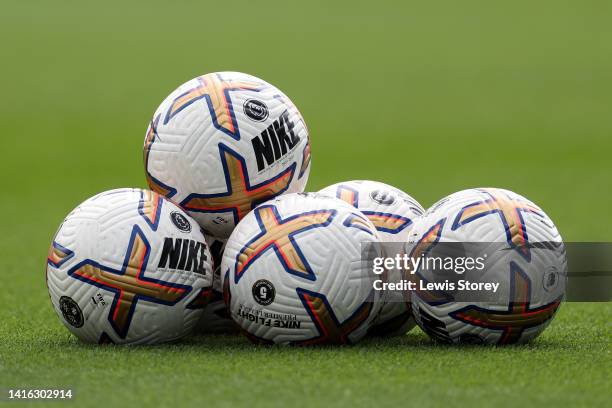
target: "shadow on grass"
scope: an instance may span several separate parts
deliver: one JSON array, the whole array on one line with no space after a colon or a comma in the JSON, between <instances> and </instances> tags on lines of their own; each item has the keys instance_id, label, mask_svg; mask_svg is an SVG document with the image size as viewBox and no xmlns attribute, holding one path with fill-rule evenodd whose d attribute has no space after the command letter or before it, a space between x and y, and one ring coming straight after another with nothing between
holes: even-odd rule
<instances>
[{"instance_id":1,"label":"shadow on grass","mask_svg":"<svg viewBox=\"0 0 612 408\"><path fill-rule=\"evenodd\" d=\"M71 350L77 351L110 352L144 352L148 351L178 353L217 353L282 354L299 352L308 354L315 353L382 353L412 351L430 351L443 350L453 352L480 352L495 353L503 350L519 352L542 351L577 350L580 346L572 342L551 341L545 338L537 339L529 344L503 346L462 344L454 345L437 342L430 339L424 334L416 330L403 336L384 338L374 337L365 339L355 345L298 347L286 346L265 346L253 344L242 335L192 335L180 341L160 345L126 346L108 344L104 345L95 345L83 343L71 335L63 336L54 340L45 339L35 340L30 343L29 347L56 348L66 351Z\"/></svg>"}]
</instances>

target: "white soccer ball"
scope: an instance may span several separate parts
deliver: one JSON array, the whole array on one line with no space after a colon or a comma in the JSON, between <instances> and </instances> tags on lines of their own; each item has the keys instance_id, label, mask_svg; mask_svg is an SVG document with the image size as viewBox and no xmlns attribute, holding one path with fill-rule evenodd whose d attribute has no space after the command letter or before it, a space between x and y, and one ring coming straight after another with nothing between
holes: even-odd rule
<instances>
[{"instance_id":1,"label":"white soccer ball","mask_svg":"<svg viewBox=\"0 0 612 408\"><path fill-rule=\"evenodd\" d=\"M154 114L146 134L144 144L144 158L147 181L151 189L178 203L200 224L207 234L226 239L239 221L258 204L283 193L300 192L304 190L310 170L310 148L307 127L298 109L279 89L258 78L238 72L218 72L197 77L180 86L163 101Z\"/></svg>"},{"instance_id":2,"label":"white soccer ball","mask_svg":"<svg viewBox=\"0 0 612 408\"><path fill-rule=\"evenodd\" d=\"M461 191L444 198L429 209L413 228L411 254L413 258L428 257L434 262L422 265L411 279L423 282L423 286L412 292L413 313L419 326L432 337L443 342L498 344L524 343L538 336L552 320L564 296L567 266L563 241L555 225L542 209L524 197L508 190L493 188L480 188ZM449 258L455 262L454 271L444 270L439 266ZM465 264L459 270L457 260ZM447 281L453 282L456 286L448 287ZM435 258L440 259L440 264L435 265ZM470 257L470 268L465 268Z\"/></svg>"},{"instance_id":3,"label":"white soccer ball","mask_svg":"<svg viewBox=\"0 0 612 408\"><path fill-rule=\"evenodd\" d=\"M190 332L198 321L210 297L212 282L212 264L210 252L197 223L176 205L152 191L136 189L118 189L99 194L83 202L66 217L56 234L50 247L47 264L47 284L52 304L60 319L69 330L81 340L91 343L151 344L177 340Z\"/></svg>"},{"instance_id":4,"label":"white soccer ball","mask_svg":"<svg viewBox=\"0 0 612 408\"><path fill-rule=\"evenodd\" d=\"M416 200L406 193L392 186L380 182L364 180L356 180L334 184L319 191L319 193L339 198L357 208L373 223L377 230L382 242L407 242L414 223L425 211ZM384 291L381 301L381 310L370 330L371 334L383 336L401 335L412 329L415 324L410 306L409 299L402 292L394 291ZM402 279L398 269L394 269L387 272L383 279L388 282L398 282ZM392 248L392 244L387 244L387 250L401 250L401 245Z\"/></svg>"},{"instance_id":5,"label":"white soccer ball","mask_svg":"<svg viewBox=\"0 0 612 408\"><path fill-rule=\"evenodd\" d=\"M204 311L195 329L195 333L206 334L234 334L238 332L238 327L231 318L223 298L223 277L221 273L221 263L223 254L227 240L209 236L205 236L206 240L209 246L213 261L214 267L213 276L212 295L210 301Z\"/></svg>"},{"instance_id":6,"label":"white soccer ball","mask_svg":"<svg viewBox=\"0 0 612 408\"><path fill-rule=\"evenodd\" d=\"M253 342L302 345L323 344L341 344L357 342L365 335L379 308L379 293L372 288L373 276L361 256L361 244L380 241L375 228L356 208L336 199L317 194L302 193L282 196L259 206L242 220L227 242L222 264L226 283L225 299L229 306L232 317Z\"/></svg>"}]
</instances>

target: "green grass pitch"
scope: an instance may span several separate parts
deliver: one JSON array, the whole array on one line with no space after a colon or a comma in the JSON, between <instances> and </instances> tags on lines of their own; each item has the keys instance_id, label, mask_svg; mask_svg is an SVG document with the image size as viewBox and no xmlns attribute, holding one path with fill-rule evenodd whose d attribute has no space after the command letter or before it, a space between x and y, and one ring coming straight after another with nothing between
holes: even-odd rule
<instances>
[{"instance_id":1,"label":"green grass pitch","mask_svg":"<svg viewBox=\"0 0 612 408\"><path fill-rule=\"evenodd\" d=\"M612 383L610 349L612 306L608 304L565 303L548 329L530 345L514 347L449 347L432 344L417 328L402 338L366 341L353 347L307 349L254 347L241 337L192 337L177 345L132 348L87 346L78 342L60 323L49 302L44 281L45 257L54 230L73 207L96 192L116 187L145 186L141 148L147 122L160 101L180 83L204 72L237 69L265 78L287 93L302 111L311 131L313 162L309 190L347 179L377 179L406 190L426 207L448 193L469 187L492 186L509 188L534 200L548 212L567 241L609 241L612 237L612 114L612 4L604 1L441 1L435 2L345 1L331 2L77 1L5 0L0 8L0 37L3 41L0 63L0 172L2 181L0 243L2 287L0 294L0 388L74 387L73 407L128 406L352 406L603 406L609 403Z\"/></svg>"}]
</instances>

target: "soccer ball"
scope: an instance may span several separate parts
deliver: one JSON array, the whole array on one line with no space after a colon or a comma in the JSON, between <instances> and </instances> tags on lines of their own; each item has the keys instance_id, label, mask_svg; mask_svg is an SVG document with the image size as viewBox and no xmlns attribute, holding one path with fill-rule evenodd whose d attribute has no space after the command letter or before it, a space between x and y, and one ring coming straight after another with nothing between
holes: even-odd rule
<instances>
[{"instance_id":1,"label":"soccer ball","mask_svg":"<svg viewBox=\"0 0 612 408\"><path fill-rule=\"evenodd\" d=\"M217 72L195 78L180 86L163 101L153 116L144 139L144 161L147 180L151 189L178 203L200 224L207 234L226 239L239 221L258 204L283 193L303 192L310 170L310 148L307 127L300 113L292 102L280 90L258 78L238 72Z\"/></svg>"},{"instance_id":2,"label":"soccer ball","mask_svg":"<svg viewBox=\"0 0 612 408\"><path fill-rule=\"evenodd\" d=\"M375 225L382 242L403 242L407 241L414 222L423 214L424 209L416 200L406 193L394 187L380 182L363 180L337 183L320 190L319 193L339 198L360 210ZM381 300L382 305L379 315L370 330L370 334L382 336L402 335L413 328L415 324L409 303L402 292L394 291L385 291ZM385 280L389 282L400 282L401 274L397 268L387 272ZM390 244L385 247L389 250L401 250L401 246L392 249Z\"/></svg>"},{"instance_id":3,"label":"soccer ball","mask_svg":"<svg viewBox=\"0 0 612 408\"><path fill-rule=\"evenodd\" d=\"M302 345L355 343L364 336L379 310L379 293L372 288L372 276L361 256L361 244L380 241L375 226L356 209L340 200L317 194L302 193L282 196L261 205L243 219L228 240L222 262L222 269L225 273L225 299L229 306L232 317L253 342Z\"/></svg>"},{"instance_id":4,"label":"soccer ball","mask_svg":"<svg viewBox=\"0 0 612 408\"><path fill-rule=\"evenodd\" d=\"M210 236L205 236L206 240L209 244L210 251L212 255L213 263L214 267L212 293L211 299L204 311L195 329L195 333L206 334L233 334L239 331L237 326L232 319L223 299L223 276L221 273L221 261L227 240L217 238Z\"/></svg>"},{"instance_id":5,"label":"soccer ball","mask_svg":"<svg viewBox=\"0 0 612 408\"><path fill-rule=\"evenodd\" d=\"M412 292L413 313L419 326L433 338L444 342L498 344L524 343L537 337L552 320L564 296L567 265L563 241L552 220L534 203L511 191L494 188L481 188L461 191L446 197L430 208L414 226L410 249L412 258L426 257L442 259L461 260L467 266L467 259L471 259L472 268L467 273L465 267L449 272L427 263L414 274L422 284ZM445 286L450 278L455 287ZM495 283L499 285L495 291L491 289Z\"/></svg>"},{"instance_id":6,"label":"soccer ball","mask_svg":"<svg viewBox=\"0 0 612 408\"><path fill-rule=\"evenodd\" d=\"M105 192L88 199L70 213L59 228L50 247L47 262L47 285L53 306L60 319L69 330L80 339L89 343L150 344L172 341L181 338L193 329L210 297L212 282L212 268L210 252L197 223L178 207L155 192L137 189L119 189Z\"/></svg>"},{"instance_id":7,"label":"soccer ball","mask_svg":"<svg viewBox=\"0 0 612 408\"><path fill-rule=\"evenodd\" d=\"M383 242L404 242L408 239L410 231L415 220L421 216L425 210L416 200L406 193L392 186L380 182L364 180L357 180L333 184L319 191L320 194L336 197L350 204L361 211L375 226Z\"/></svg>"}]
</instances>

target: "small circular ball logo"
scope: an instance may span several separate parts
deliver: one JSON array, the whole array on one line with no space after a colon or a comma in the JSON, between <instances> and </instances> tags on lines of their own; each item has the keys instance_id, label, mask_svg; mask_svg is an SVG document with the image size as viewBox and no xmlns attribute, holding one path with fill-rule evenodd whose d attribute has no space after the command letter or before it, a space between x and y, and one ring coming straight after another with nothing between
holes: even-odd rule
<instances>
[{"instance_id":1,"label":"small circular ball logo","mask_svg":"<svg viewBox=\"0 0 612 408\"><path fill-rule=\"evenodd\" d=\"M62 296L59 301L59 306L63 316L66 321L72 326L76 328L82 327L84 323L84 318L81 310L77 303L71 298L67 296Z\"/></svg>"},{"instance_id":2,"label":"small circular ball logo","mask_svg":"<svg viewBox=\"0 0 612 408\"><path fill-rule=\"evenodd\" d=\"M390 205L394 203L395 201L395 195L387 191L381 190L375 190L370 193L370 195L371 199L381 205Z\"/></svg>"},{"instance_id":3,"label":"small circular ball logo","mask_svg":"<svg viewBox=\"0 0 612 408\"><path fill-rule=\"evenodd\" d=\"M558 279L558 274L557 269L553 267L549 267L544 273L543 278L543 286L546 291L551 291L555 289L558 283L559 277Z\"/></svg>"},{"instance_id":4,"label":"small circular ball logo","mask_svg":"<svg viewBox=\"0 0 612 408\"><path fill-rule=\"evenodd\" d=\"M255 282L252 288L252 294L255 301L259 304L265 306L270 304L274 301L275 295L275 288L270 281L262 279Z\"/></svg>"},{"instance_id":5,"label":"small circular ball logo","mask_svg":"<svg viewBox=\"0 0 612 408\"><path fill-rule=\"evenodd\" d=\"M259 122L263 121L267 119L269 114L267 106L262 102L258 100L254 99L249 99L243 103L243 108L245 113L248 117L254 121Z\"/></svg>"},{"instance_id":6,"label":"small circular ball logo","mask_svg":"<svg viewBox=\"0 0 612 408\"><path fill-rule=\"evenodd\" d=\"M170 214L171 219L173 223L180 231L185 232L187 233L191 231L191 225L190 223L184 215L178 212L175 211Z\"/></svg>"}]
</instances>

